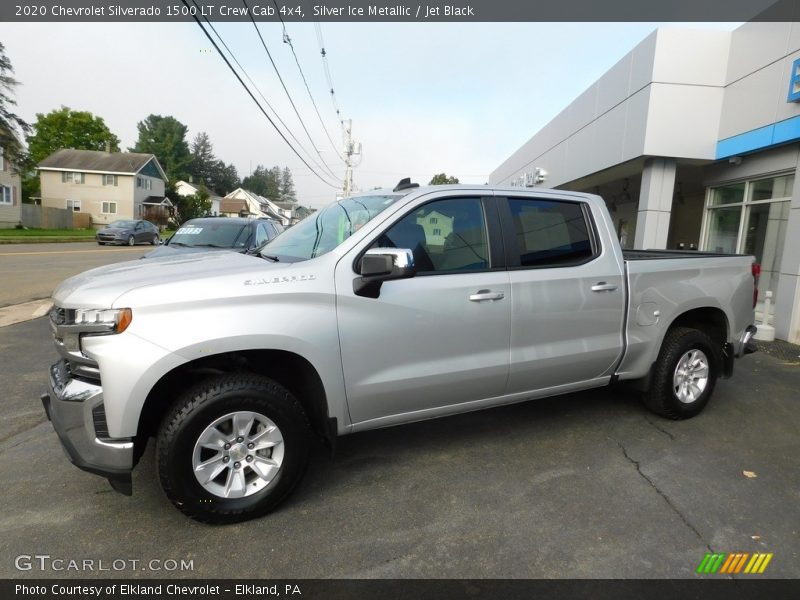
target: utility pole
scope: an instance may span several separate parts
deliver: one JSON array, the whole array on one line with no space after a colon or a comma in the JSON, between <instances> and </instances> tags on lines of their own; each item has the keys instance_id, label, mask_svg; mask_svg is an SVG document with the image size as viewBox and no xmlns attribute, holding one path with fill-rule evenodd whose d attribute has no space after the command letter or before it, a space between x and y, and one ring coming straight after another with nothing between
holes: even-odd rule
<instances>
[{"instance_id":1,"label":"utility pole","mask_svg":"<svg viewBox=\"0 0 800 600\"><path fill-rule=\"evenodd\" d=\"M353 191L353 168L360 164L362 154L361 153L361 142L355 142L352 138L352 119L348 119L342 122L344 127L344 153L346 169L343 186L343 197L349 197ZM359 159L357 161L353 160L355 156Z\"/></svg>"}]
</instances>

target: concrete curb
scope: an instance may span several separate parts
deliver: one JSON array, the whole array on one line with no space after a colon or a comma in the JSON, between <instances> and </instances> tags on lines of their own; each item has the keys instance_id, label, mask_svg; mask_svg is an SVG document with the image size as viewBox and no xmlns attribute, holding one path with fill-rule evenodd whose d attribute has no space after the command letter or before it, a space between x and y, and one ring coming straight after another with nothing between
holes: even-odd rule
<instances>
[{"instance_id":1,"label":"concrete curb","mask_svg":"<svg viewBox=\"0 0 800 600\"><path fill-rule=\"evenodd\" d=\"M46 315L52 307L52 301L48 298L0 308L0 327L3 327L30 320L36 319Z\"/></svg>"}]
</instances>

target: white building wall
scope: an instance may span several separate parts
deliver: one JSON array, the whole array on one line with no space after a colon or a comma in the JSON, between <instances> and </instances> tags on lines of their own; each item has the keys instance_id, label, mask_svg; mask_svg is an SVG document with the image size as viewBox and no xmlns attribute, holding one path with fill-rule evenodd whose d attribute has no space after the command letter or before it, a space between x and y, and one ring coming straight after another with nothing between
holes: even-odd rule
<instances>
[{"instance_id":1,"label":"white building wall","mask_svg":"<svg viewBox=\"0 0 800 600\"><path fill-rule=\"evenodd\" d=\"M556 187L587 175L645 155L708 159L714 159L723 100L731 33L722 31L699 31L683 29L659 29L646 38L492 173L488 181L493 185L510 184L535 167L548 171L547 187Z\"/></svg>"},{"instance_id":2,"label":"white building wall","mask_svg":"<svg viewBox=\"0 0 800 600\"><path fill-rule=\"evenodd\" d=\"M729 64L726 73L726 90L718 139L723 139L799 115L800 107L798 103L787 102L788 87L792 61L800 57L800 23L774 23L755 22L744 24L732 33Z\"/></svg>"}]
</instances>

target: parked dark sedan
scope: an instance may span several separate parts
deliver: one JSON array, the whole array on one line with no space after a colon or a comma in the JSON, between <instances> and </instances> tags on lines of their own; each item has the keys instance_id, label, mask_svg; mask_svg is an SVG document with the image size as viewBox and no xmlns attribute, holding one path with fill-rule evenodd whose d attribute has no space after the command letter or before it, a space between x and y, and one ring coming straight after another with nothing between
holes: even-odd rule
<instances>
[{"instance_id":1,"label":"parked dark sedan","mask_svg":"<svg viewBox=\"0 0 800 600\"><path fill-rule=\"evenodd\" d=\"M98 245L113 244L125 244L132 246L138 243L149 243L155 245L160 244L160 236L158 227L148 221L146 220L116 220L97 232L96 237Z\"/></svg>"},{"instance_id":2,"label":"parked dark sedan","mask_svg":"<svg viewBox=\"0 0 800 600\"><path fill-rule=\"evenodd\" d=\"M282 225L270 219L261 219L214 217L192 219L184 223L162 246L147 254L146 258L213 250L232 250L243 253L260 247L283 231Z\"/></svg>"}]
</instances>

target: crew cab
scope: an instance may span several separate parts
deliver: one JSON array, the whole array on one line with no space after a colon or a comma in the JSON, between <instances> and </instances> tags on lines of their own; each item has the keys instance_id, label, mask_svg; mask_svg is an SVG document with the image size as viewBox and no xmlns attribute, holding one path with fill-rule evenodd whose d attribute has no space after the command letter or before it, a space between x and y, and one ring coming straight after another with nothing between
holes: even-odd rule
<instances>
[{"instance_id":1,"label":"crew cab","mask_svg":"<svg viewBox=\"0 0 800 600\"><path fill-rule=\"evenodd\" d=\"M332 447L340 435L625 382L640 389L646 406L669 419L684 419L698 414L707 404L718 378L732 376L734 359L754 350L754 309L758 268L751 256L687 252L621 250L603 200L595 195L556 190L459 185L420 187L405 180L395 187L344 198L313 214L268 243L258 254L212 253L126 262L94 269L65 281L54 291L51 324L61 360L52 367L43 406L74 465L107 478L116 490L131 494L131 473L150 438L155 438L158 475L167 497L189 517L212 523L234 522L265 514L287 497L303 475L311 442L317 437Z\"/></svg>"}]
</instances>

